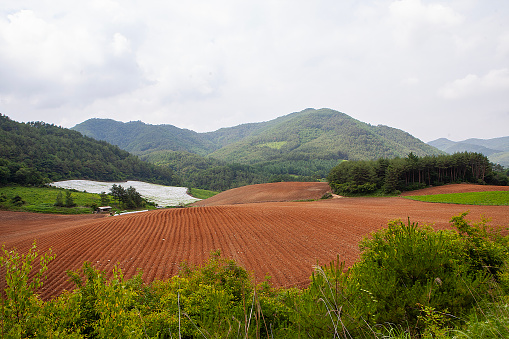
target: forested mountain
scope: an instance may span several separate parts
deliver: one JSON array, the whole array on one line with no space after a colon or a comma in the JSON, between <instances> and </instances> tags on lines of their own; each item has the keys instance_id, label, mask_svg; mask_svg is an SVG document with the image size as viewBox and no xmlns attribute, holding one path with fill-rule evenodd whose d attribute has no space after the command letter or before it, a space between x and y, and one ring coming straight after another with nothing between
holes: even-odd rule
<instances>
[{"instance_id":1,"label":"forested mountain","mask_svg":"<svg viewBox=\"0 0 509 339\"><path fill-rule=\"evenodd\" d=\"M384 157L404 156L411 152L419 156L436 154L440 152L403 131L385 126L372 126L354 119L343 113L329 109L307 109L266 122L245 124L229 128L223 128L213 132L199 133L169 125L150 125L139 122L124 123L102 119L90 119L72 128L90 137L109 142L136 154L147 154L153 151L167 150L174 151L184 151L235 163L252 164L275 160L286 161L324 159L373 159Z\"/></svg>"},{"instance_id":2,"label":"forested mountain","mask_svg":"<svg viewBox=\"0 0 509 339\"><path fill-rule=\"evenodd\" d=\"M171 185L177 185L180 181L170 168L161 168L143 161L128 152L106 142L83 136L81 133L42 122L18 123L4 115L0 115L0 184L5 184L13 182L26 185L33 184L40 184L46 181L56 181L64 179L89 179L107 181L140 180Z\"/></svg>"},{"instance_id":3,"label":"forested mountain","mask_svg":"<svg viewBox=\"0 0 509 339\"><path fill-rule=\"evenodd\" d=\"M407 133L397 129L385 126L372 126L354 119L343 113L329 109L308 109L264 122L244 124L207 133L198 133L168 125L149 125L138 121L125 123L102 119L90 119L72 128L91 137L109 142L140 156L144 160L171 169L184 180L186 186L210 189L219 191L243 185L274 181L307 180L325 178L331 169L343 160L369 159L403 157L410 153L420 156L442 154L439 150L426 144Z\"/></svg>"},{"instance_id":4,"label":"forested mountain","mask_svg":"<svg viewBox=\"0 0 509 339\"><path fill-rule=\"evenodd\" d=\"M428 144L441 150L449 154L453 154L457 152L475 152L480 153L488 157L491 162L499 164L509 168L509 137L499 137L501 138L483 139L479 139L473 138L457 142L442 138L429 142Z\"/></svg>"},{"instance_id":5,"label":"forested mountain","mask_svg":"<svg viewBox=\"0 0 509 339\"><path fill-rule=\"evenodd\" d=\"M419 156L436 154L440 152L403 131L385 126L372 126L354 119L343 113L328 109L308 109L301 112L291 114L271 121L265 124L264 128L256 131L237 142L225 146L208 156L232 162L251 164L278 159L285 161L327 159L347 159L351 160L401 157L411 152Z\"/></svg>"},{"instance_id":6,"label":"forested mountain","mask_svg":"<svg viewBox=\"0 0 509 339\"><path fill-rule=\"evenodd\" d=\"M123 149L134 154L148 153L154 151L162 150L185 151L201 155L205 155L219 148L205 136L193 131L185 129L181 129L172 125L152 125L146 124L140 121L133 121L125 123L109 119L90 119L75 126L72 129L92 138L106 141Z\"/></svg>"}]
</instances>

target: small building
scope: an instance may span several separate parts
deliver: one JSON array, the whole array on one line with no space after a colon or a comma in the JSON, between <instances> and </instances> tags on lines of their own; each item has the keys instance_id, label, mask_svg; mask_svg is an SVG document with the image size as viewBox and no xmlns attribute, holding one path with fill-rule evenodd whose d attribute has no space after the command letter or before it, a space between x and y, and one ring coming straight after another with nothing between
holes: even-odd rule
<instances>
[{"instance_id":1,"label":"small building","mask_svg":"<svg viewBox=\"0 0 509 339\"><path fill-rule=\"evenodd\" d=\"M109 213L112 209L112 207L108 206L101 206L103 207L98 207L96 211L98 213Z\"/></svg>"}]
</instances>

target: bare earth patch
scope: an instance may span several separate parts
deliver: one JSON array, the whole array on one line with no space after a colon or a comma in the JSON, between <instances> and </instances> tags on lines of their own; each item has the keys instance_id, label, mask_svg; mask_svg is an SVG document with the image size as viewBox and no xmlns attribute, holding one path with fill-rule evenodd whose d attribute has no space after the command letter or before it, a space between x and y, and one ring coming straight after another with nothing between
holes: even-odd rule
<instances>
[{"instance_id":1,"label":"bare earth patch","mask_svg":"<svg viewBox=\"0 0 509 339\"><path fill-rule=\"evenodd\" d=\"M276 183L262 184L245 186L228 190L220 193L210 198L194 203L193 206L213 206L252 203L269 202L294 201L313 199L320 199L326 192L332 192L327 182L278 182Z\"/></svg>"},{"instance_id":2,"label":"bare earth patch","mask_svg":"<svg viewBox=\"0 0 509 339\"><path fill-rule=\"evenodd\" d=\"M509 206L476 206L424 203L398 197L384 198L349 198L302 202L263 202L177 209L167 209L114 217L78 216L54 216L0 211L0 242L10 249L14 247L25 253L36 238L40 253L52 248L57 257L50 265L50 274L41 293L45 299L58 294L64 289L70 289L74 286L68 281L65 271L79 269L84 261L89 261L96 267L109 273L117 262L128 279L141 267L145 282L168 278L178 273L179 264L183 261L201 265L212 250L220 249L224 256L234 259L252 273L257 282L270 275L275 286L307 286L314 264L326 264L337 257L351 266L359 257L358 242L371 232L386 226L388 220L397 218L435 225L436 228L448 228L450 217L469 210L468 219L478 221L482 215L490 217L493 225L509 226ZM265 196L262 191L267 186L256 185L258 192L252 190L252 195ZM475 189L492 187L475 185ZM457 185L457 189L462 190L467 186ZM2 278L0 289L5 286ZM446 189L454 190L452 185Z\"/></svg>"}]
</instances>

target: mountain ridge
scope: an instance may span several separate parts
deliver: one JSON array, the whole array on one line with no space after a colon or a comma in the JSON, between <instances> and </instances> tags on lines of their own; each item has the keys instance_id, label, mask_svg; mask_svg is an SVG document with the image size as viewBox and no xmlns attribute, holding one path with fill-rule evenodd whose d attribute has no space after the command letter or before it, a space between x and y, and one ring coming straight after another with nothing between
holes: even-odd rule
<instances>
[{"instance_id":1,"label":"mountain ridge","mask_svg":"<svg viewBox=\"0 0 509 339\"><path fill-rule=\"evenodd\" d=\"M292 113L264 122L242 124L237 126L222 128L212 132L199 133L169 125L148 125L141 122L124 123L98 119L88 120L72 128L91 137L104 137L105 141L115 144L149 162L170 169L183 179L186 186L220 191L249 184L283 181L313 181L326 178L331 169L343 160L372 160L380 158L406 157L410 152L419 157L444 153L401 130L383 125L373 126L355 119L341 112L329 109L315 109L310 108Z\"/></svg>"},{"instance_id":2,"label":"mountain ridge","mask_svg":"<svg viewBox=\"0 0 509 339\"><path fill-rule=\"evenodd\" d=\"M499 164L506 167L509 167L509 136L505 137L501 137L486 139L471 138L461 141L452 141L446 138L441 138L428 142L428 144L441 150L449 154L452 154L458 152L475 152L480 153L488 157L491 162Z\"/></svg>"},{"instance_id":3,"label":"mountain ridge","mask_svg":"<svg viewBox=\"0 0 509 339\"><path fill-rule=\"evenodd\" d=\"M368 158L405 156L411 152L417 155L439 154L440 152L406 132L383 125L373 126L355 119L341 112L325 108L319 109L308 108L302 111L292 113L264 122L242 124L237 126L222 128L212 132L199 133L169 125L150 125L139 121L124 123L108 119L89 119L71 128L93 138L107 141L137 155L142 155L161 150L182 151L215 158L226 161L248 164L272 160L282 157L288 159L301 158L340 159L364 159Z\"/></svg>"}]
</instances>

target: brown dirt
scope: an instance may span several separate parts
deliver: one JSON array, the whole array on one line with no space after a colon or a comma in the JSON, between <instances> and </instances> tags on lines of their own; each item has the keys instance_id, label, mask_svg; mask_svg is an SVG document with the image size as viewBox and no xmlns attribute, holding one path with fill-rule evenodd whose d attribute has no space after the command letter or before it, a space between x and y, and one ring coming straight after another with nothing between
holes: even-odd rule
<instances>
[{"instance_id":1,"label":"brown dirt","mask_svg":"<svg viewBox=\"0 0 509 339\"><path fill-rule=\"evenodd\" d=\"M252 203L269 202L296 201L300 200L319 199L326 193L331 191L327 182L278 182L277 183L261 184L245 186L228 190L220 193L210 198L192 204L197 207L227 205Z\"/></svg>"},{"instance_id":2,"label":"brown dirt","mask_svg":"<svg viewBox=\"0 0 509 339\"><path fill-rule=\"evenodd\" d=\"M305 286L309 281L313 264L326 264L338 257L348 265L353 264L359 257L358 242L371 232L385 226L388 220L397 218L435 225L436 228L448 228L450 217L469 210L469 218L477 222L482 214L492 219L491 225L509 226L509 206L476 206L424 203L398 197L388 198L353 198L335 199L306 202L269 202L161 210L121 216L96 219L82 216L52 216L24 213L0 212L0 242L9 249L15 247L25 253L36 238L40 253L51 247L56 258L50 265L50 274L40 294L45 298L58 294L64 289L72 289L72 285L67 279L65 269L78 270L85 260L110 274L114 264L118 263L127 278L133 276L138 268L142 268L144 280L164 279L178 273L179 262L185 261L196 264L202 264L212 250L220 249L224 256L235 259L238 263L253 273L256 280L261 281L267 273L275 286ZM457 189L463 190L465 186L459 185ZM449 186L447 190L454 190L454 186ZM4 288L3 279L0 286Z\"/></svg>"}]
</instances>

